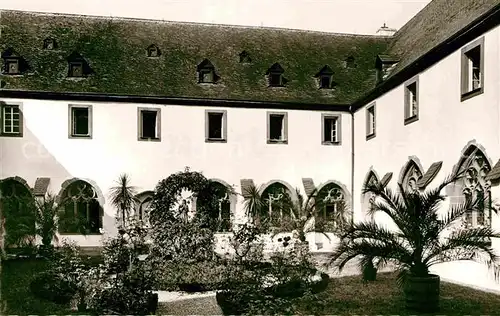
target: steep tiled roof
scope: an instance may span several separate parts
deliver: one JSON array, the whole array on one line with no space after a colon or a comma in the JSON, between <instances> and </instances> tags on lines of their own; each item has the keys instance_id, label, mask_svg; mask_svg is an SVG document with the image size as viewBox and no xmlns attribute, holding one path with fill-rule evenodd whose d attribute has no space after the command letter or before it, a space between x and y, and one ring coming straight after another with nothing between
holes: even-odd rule
<instances>
[{"instance_id":1,"label":"steep tiled roof","mask_svg":"<svg viewBox=\"0 0 500 316\"><path fill-rule=\"evenodd\" d=\"M394 35L394 39L388 50L388 54L399 56L400 60L396 67L391 71L391 76L395 74L421 57L435 47L443 43L452 36L477 19L500 4L500 0L433 0L407 23Z\"/></svg>"},{"instance_id":2,"label":"steep tiled roof","mask_svg":"<svg viewBox=\"0 0 500 316\"><path fill-rule=\"evenodd\" d=\"M41 177L36 179L35 184L33 190L33 194L36 196L44 196L47 192L48 187L50 182L50 178L45 177Z\"/></svg>"},{"instance_id":3,"label":"steep tiled roof","mask_svg":"<svg viewBox=\"0 0 500 316\"><path fill-rule=\"evenodd\" d=\"M39 13L16 11L1 11L0 20L2 31L0 50L12 48L27 60L31 72L22 76L2 76L7 90L30 90L62 92L87 92L105 94L140 95L266 101L276 101L333 104L349 104L376 84L374 65L376 56L386 50L389 38L376 36L352 35L282 29L229 26L118 18ZM68 66L65 59L74 52L78 52L88 63L94 73L90 78L76 80L67 78ZM197 66L206 58L212 63L219 79L216 84L198 84ZM269 88L265 73L273 63L279 63L283 68L287 87ZM326 65L331 66L336 89L319 89L315 74ZM152 44L156 44L161 53L159 57L147 58L146 50ZM58 46L53 50L42 50L45 38L54 38ZM248 52L251 63L241 63L239 54L244 51ZM346 67L344 62L348 56L353 56L356 67Z\"/></svg>"}]
</instances>

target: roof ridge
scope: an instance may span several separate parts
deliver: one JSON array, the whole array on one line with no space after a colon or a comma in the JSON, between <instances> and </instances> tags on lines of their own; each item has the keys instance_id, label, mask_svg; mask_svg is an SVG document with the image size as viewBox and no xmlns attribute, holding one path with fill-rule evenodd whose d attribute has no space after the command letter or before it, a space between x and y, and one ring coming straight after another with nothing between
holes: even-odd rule
<instances>
[{"instance_id":1,"label":"roof ridge","mask_svg":"<svg viewBox=\"0 0 500 316\"><path fill-rule=\"evenodd\" d=\"M9 12L42 16L47 16L76 17L88 19L101 19L106 20L129 21L141 22L158 23L171 24L188 25L199 26L222 27L231 28L254 29L297 32L322 34L326 35L367 38L388 38L388 36L366 34L344 33L323 31L280 27L262 26L240 25L200 22L177 21L147 18L117 16L111 16L84 14L68 13L35 11L8 9L0 9L0 16L2 12Z\"/></svg>"}]
</instances>

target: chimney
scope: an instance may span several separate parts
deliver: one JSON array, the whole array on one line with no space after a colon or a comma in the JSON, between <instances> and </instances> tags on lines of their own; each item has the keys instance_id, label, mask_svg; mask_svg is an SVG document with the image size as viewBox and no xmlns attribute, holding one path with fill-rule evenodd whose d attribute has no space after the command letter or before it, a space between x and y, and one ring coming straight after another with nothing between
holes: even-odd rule
<instances>
[{"instance_id":1,"label":"chimney","mask_svg":"<svg viewBox=\"0 0 500 316\"><path fill-rule=\"evenodd\" d=\"M397 31L397 29L395 29L387 27L385 23L384 23L382 27L377 30L376 35L383 36L393 36Z\"/></svg>"}]
</instances>

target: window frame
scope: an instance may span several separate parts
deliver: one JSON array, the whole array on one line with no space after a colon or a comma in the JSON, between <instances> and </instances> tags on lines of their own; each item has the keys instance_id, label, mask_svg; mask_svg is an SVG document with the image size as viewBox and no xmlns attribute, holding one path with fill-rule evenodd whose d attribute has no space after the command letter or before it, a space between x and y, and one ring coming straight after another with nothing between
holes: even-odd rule
<instances>
[{"instance_id":1,"label":"window frame","mask_svg":"<svg viewBox=\"0 0 500 316\"><path fill-rule=\"evenodd\" d=\"M68 107L68 138L73 139L92 139L93 129L92 130L93 122L93 116L92 105L78 104L69 104ZM77 109L79 108L87 108L88 110L88 135L79 135L74 133L74 127L73 113L73 109Z\"/></svg>"},{"instance_id":2,"label":"window frame","mask_svg":"<svg viewBox=\"0 0 500 316\"><path fill-rule=\"evenodd\" d=\"M160 142L161 140L161 108L145 107L138 107L137 110L137 123L138 121L137 130L137 135L138 141L149 141ZM145 112L143 111L157 112L156 117L156 138L146 138L142 136L143 132L143 119L142 112Z\"/></svg>"},{"instance_id":3,"label":"window frame","mask_svg":"<svg viewBox=\"0 0 500 316\"><path fill-rule=\"evenodd\" d=\"M267 111L266 115L267 119L267 144L288 144L288 112L280 111ZM271 116L277 116L275 115L279 115L283 116L283 124L282 128L283 134L283 139L281 140L272 140L270 137L271 120Z\"/></svg>"},{"instance_id":4,"label":"window frame","mask_svg":"<svg viewBox=\"0 0 500 316\"><path fill-rule=\"evenodd\" d=\"M333 88L332 87L333 75L327 74L321 74L319 77L319 89L329 90ZM328 80L328 85L324 86L323 85L323 80L326 79Z\"/></svg>"},{"instance_id":5,"label":"window frame","mask_svg":"<svg viewBox=\"0 0 500 316\"><path fill-rule=\"evenodd\" d=\"M210 143L226 143L227 141L227 110L216 110L209 109L205 110L205 142ZM210 138L209 135L210 126L209 125L209 115L212 114L222 114L222 120L221 124L222 130L222 138L219 139L215 138Z\"/></svg>"},{"instance_id":6,"label":"window frame","mask_svg":"<svg viewBox=\"0 0 500 316\"><path fill-rule=\"evenodd\" d=\"M199 70L199 78L198 83L201 84L215 84L215 70L210 68L203 68ZM205 75L206 75L209 74L211 75L211 80L205 80Z\"/></svg>"},{"instance_id":7,"label":"window frame","mask_svg":"<svg viewBox=\"0 0 500 316\"><path fill-rule=\"evenodd\" d=\"M3 74L5 75L14 76L21 75L21 62L19 58L7 57L9 58L5 58L4 65L4 70ZM15 64L17 64L17 72L10 72L10 65L14 63Z\"/></svg>"},{"instance_id":8,"label":"window frame","mask_svg":"<svg viewBox=\"0 0 500 316\"><path fill-rule=\"evenodd\" d=\"M23 137L24 124L23 105L22 103L16 102L10 102L0 101L0 136L3 137ZM6 107L17 107L19 110L19 132L17 133L11 133L5 132L4 128L5 126L4 122L5 118L4 115L4 111Z\"/></svg>"},{"instance_id":9,"label":"window frame","mask_svg":"<svg viewBox=\"0 0 500 316\"><path fill-rule=\"evenodd\" d=\"M484 51L485 45L485 41L484 37L479 38L467 45L461 49L461 72L460 76L461 80L461 102L469 99L480 94L484 93L484 88L485 56ZM471 79L471 73L469 73L469 64L470 60L467 54L477 48L480 50L479 56L480 60L479 62L480 66L480 87L475 89L469 90L469 83Z\"/></svg>"},{"instance_id":10,"label":"window frame","mask_svg":"<svg viewBox=\"0 0 500 316\"><path fill-rule=\"evenodd\" d=\"M70 61L69 64L69 68L68 77L71 78L83 78L85 77L84 68L84 63L81 61ZM81 69L81 74L80 76L76 76L74 73L74 68L76 67L80 67Z\"/></svg>"},{"instance_id":11,"label":"window frame","mask_svg":"<svg viewBox=\"0 0 500 316\"><path fill-rule=\"evenodd\" d=\"M366 140L370 140L376 136L376 125L377 127L376 118L376 103L372 103L366 107ZM370 119L370 112L373 108L373 129L372 133L369 133L370 129L370 126L372 123Z\"/></svg>"},{"instance_id":12,"label":"window frame","mask_svg":"<svg viewBox=\"0 0 500 316\"><path fill-rule=\"evenodd\" d=\"M338 146L342 144L342 124L341 120L342 116L341 113L322 113L321 118L321 135L322 145L329 145ZM332 141L328 140L325 139L325 130L326 126L325 121L327 119L336 119L336 141Z\"/></svg>"},{"instance_id":13,"label":"window frame","mask_svg":"<svg viewBox=\"0 0 500 316\"><path fill-rule=\"evenodd\" d=\"M284 87L283 78L283 73L275 71L271 71L268 75L268 86L271 87ZM275 84L274 82L273 84L273 78L277 78L279 79L279 83Z\"/></svg>"},{"instance_id":14,"label":"window frame","mask_svg":"<svg viewBox=\"0 0 500 316\"><path fill-rule=\"evenodd\" d=\"M404 126L419 120L420 99L419 96L419 75L407 81L404 85ZM417 105L416 109L416 113L414 115L410 116L412 104L410 99L411 95L410 87L415 84L415 96Z\"/></svg>"}]
</instances>

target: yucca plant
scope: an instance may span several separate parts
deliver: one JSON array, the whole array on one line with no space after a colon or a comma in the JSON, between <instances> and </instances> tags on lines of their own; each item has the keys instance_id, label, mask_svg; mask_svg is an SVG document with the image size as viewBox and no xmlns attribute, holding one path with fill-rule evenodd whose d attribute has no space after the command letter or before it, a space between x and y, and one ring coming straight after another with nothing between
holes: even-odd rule
<instances>
[{"instance_id":1,"label":"yucca plant","mask_svg":"<svg viewBox=\"0 0 500 316\"><path fill-rule=\"evenodd\" d=\"M126 218L130 215L130 211L133 207L137 200L136 196L137 192L135 187L130 185L130 177L126 174L121 174L116 182L114 183L118 184L110 189L110 196L112 205L118 210L121 218L121 224L125 226Z\"/></svg>"},{"instance_id":2,"label":"yucca plant","mask_svg":"<svg viewBox=\"0 0 500 316\"><path fill-rule=\"evenodd\" d=\"M454 206L445 214L440 217L441 203L447 198L440 192L448 185L454 183L462 178L465 173L457 169L435 188L423 191L409 191L399 184L399 192L394 192L379 183L367 184L363 191L373 193L376 198L370 216L377 212L385 213L395 225L395 229L391 230L372 220L352 224L345 232L338 247L331 256L330 263L340 270L352 259L361 258L361 266L367 265L369 260L378 259L380 267L390 262L396 266L398 273L398 284L403 286L408 308L419 311L436 311L439 307L439 276L430 274L429 270L431 266L439 263L464 260L472 260L484 263L493 269L497 279L500 269L498 258L491 246L490 238L499 238L500 235L488 227L464 228L456 229L457 225L469 210L478 210L479 200L468 197L463 204ZM443 236L447 231L449 236ZM464 169L466 171L470 161Z\"/></svg>"}]
</instances>

